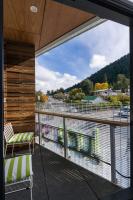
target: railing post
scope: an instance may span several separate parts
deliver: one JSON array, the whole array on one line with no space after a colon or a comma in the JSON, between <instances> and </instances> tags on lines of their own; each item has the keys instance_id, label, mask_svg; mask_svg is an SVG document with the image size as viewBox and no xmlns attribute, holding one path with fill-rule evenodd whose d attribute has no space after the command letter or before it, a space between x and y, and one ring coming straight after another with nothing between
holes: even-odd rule
<instances>
[{"instance_id":1,"label":"railing post","mask_svg":"<svg viewBox=\"0 0 133 200\"><path fill-rule=\"evenodd\" d=\"M115 185L117 181L116 176L116 162L115 147L115 126L111 125L110 126L110 145L111 159L111 180Z\"/></svg>"},{"instance_id":2,"label":"railing post","mask_svg":"<svg viewBox=\"0 0 133 200\"><path fill-rule=\"evenodd\" d=\"M68 155L68 151L67 147L68 147L67 137L66 124L65 117L63 117L63 123L64 137L64 156L67 160Z\"/></svg>"},{"instance_id":3,"label":"railing post","mask_svg":"<svg viewBox=\"0 0 133 200\"><path fill-rule=\"evenodd\" d=\"M130 162L130 166L131 182L131 187L133 191L133 69L132 71L133 63L133 19L131 19L130 22L130 55L129 53L130 57L130 160L131 158Z\"/></svg>"},{"instance_id":4,"label":"railing post","mask_svg":"<svg viewBox=\"0 0 133 200\"><path fill-rule=\"evenodd\" d=\"M38 111L38 118L39 130L39 145L43 144L42 143L42 136L40 124L40 113Z\"/></svg>"}]
</instances>

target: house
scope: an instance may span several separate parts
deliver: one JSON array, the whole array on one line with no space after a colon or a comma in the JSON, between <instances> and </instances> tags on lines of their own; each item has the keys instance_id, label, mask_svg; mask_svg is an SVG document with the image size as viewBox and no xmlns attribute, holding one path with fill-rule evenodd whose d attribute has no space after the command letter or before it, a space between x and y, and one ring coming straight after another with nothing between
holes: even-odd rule
<instances>
[{"instance_id":1,"label":"house","mask_svg":"<svg viewBox=\"0 0 133 200\"><path fill-rule=\"evenodd\" d=\"M104 96L105 97L111 95L111 96L115 96L119 93L117 91L113 91L111 88L109 89L98 90L94 91L94 94L98 96L101 95L99 96Z\"/></svg>"},{"instance_id":2,"label":"house","mask_svg":"<svg viewBox=\"0 0 133 200\"><path fill-rule=\"evenodd\" d=\"M106 102L102 97L98 96L85 96L85 98L81 101L84 102L93 104L102 103Z\"/></svg>"}]
</instances>

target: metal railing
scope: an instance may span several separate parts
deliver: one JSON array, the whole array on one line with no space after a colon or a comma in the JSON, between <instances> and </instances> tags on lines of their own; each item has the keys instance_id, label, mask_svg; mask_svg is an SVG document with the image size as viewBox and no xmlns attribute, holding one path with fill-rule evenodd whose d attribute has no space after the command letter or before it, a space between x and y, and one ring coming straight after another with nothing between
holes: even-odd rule
<instances>
[{"instance_id":1,"label":"metal railing","mask_svg":"<svg viewBox=\"0 0 133 200\"><path fill-rule=\"evenodd\" d=\"M49 101L45 103L39 102L36 103L36 109L42 111L52 112L69 113L75 113L87 115L91 116L96 118L98 112L98 118L107 118L111 120L124 121L128 121L130 120L129 111L125 112L127 111L123 112L127 115L123 116L121 115L123 106L122 105L118 105L106 103L91 104L89 103L67 103L60 101L56 101L54 98L53 102Z\"/></svg>"},{"instance_id":2,"label":"metal railing","mask_svg":"<svg viewBox=\"0 0 133 200\"><path fill-rule=\"evenodd\" d=\"M60 155L98 175L122 187L126 188L130 186L130 127L128 121L117 121L106 119L101 119L77 114L52 112L36 111L36 132L39 137L39 144L42 145Z\"/></svg>"}]
</instances>

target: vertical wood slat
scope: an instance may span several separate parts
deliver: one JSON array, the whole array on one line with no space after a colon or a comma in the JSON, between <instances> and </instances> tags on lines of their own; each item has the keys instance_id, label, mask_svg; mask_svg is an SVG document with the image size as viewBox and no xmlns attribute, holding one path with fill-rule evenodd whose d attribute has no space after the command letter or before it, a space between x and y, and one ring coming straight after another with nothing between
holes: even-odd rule
<instances>
[{"instance_id":1,"label":"vertical wood slat","mask_svg":"<svg viewBox=\"0 0 133 200\"><path fill-rule=\"evenodd\" d=\"M3 0L1 0L0 3L0 199L3 200L5 199L5 195L4 176L4 149L3 134L3 130L4 114L3 110L4 112L3 99L4 95L3 94L3 77L4 73L3 75L4 67L4 61L3 52L4 54L3 47Z\"/></svg>"},{"instance_id":2,"label":"vertical wood slat","mask_svg":"<svg viewBox=\"0 0 133 200\"><path fill-rule=\"evenodd\" d=\"M35 50L33 45L23 44L24 43L19 43L8 41L6 41L4 46L5 50L5 59L4 80L4 97L5 103L4 108L5 118L5 122L12 122L14 130L16 133L18 132L33 131L35 130Z\"/></svg>"}]
</instances>

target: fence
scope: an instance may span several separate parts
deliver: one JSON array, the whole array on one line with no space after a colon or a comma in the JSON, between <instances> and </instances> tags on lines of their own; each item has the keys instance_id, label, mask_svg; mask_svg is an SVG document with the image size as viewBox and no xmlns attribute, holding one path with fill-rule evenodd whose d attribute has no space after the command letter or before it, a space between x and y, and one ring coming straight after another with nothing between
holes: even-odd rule
<instances>
[{"instance_id":1,"label":"fence","mask_svg":"<svg viewBox=\"0 0 133 200\"><path fill-rule=\"evenodd\" d=\"M39 136L39 143L49 149L71 161L106 179L122 187L126 188L130 186L130 130L129 123L125 121L117 121L105 120L87 116L74 114L67 114L52 112L43 112L38 111L36 114L36 132Z\"/></svg>"}]
</instances>

